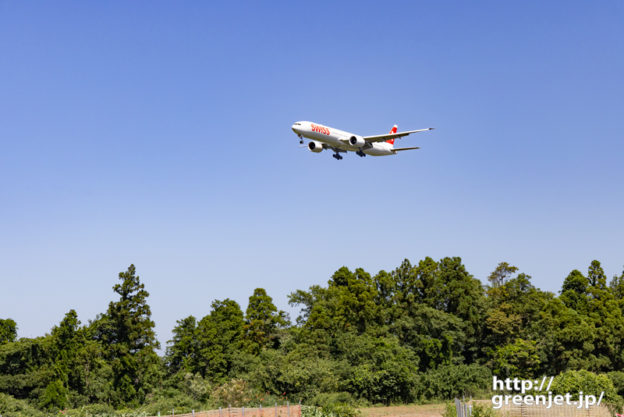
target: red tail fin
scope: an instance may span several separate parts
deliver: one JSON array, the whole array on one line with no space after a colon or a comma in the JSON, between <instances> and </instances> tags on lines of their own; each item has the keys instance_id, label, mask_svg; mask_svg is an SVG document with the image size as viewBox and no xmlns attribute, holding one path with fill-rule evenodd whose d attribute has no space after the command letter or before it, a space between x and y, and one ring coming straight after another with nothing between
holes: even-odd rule
<instances>
[{"instance_id":1,"label":"red tail fin","mask_svg":"<svg viewBox=\"0 0 624 417\"><path fill-rule=\"evenodd\" d=\"M389 133L394 134L392 133L396 133L398 128L397 125L394 125ZM387 140L386 142L392 145L394 145L394 139L389 139L391 140Z\"/></svg>"}]
</instances>

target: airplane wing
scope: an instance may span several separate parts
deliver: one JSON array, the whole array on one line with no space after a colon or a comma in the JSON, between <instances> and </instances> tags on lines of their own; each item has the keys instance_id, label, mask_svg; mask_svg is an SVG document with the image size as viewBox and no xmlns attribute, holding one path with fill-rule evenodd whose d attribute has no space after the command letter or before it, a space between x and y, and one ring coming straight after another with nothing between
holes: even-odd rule
<instances>
[{"instance_id":1,"label":"airplane wing","mask_svg":"<svg viewBox=\"0 0 624 417\"><path fill-rule=\"evenodd\" d=\"M397 139L408 135L414 133L432 130L435 128L427 128L425 129L407 131L394 133L390 133L381 135L369 136L363 136L364 141L368 143L373 142L381 142L393 139Z\"/></svg>"},{"instance_id":2,"label":"airplane wing","mask_svg":"<svg viewBox=\"0 0 624 417\"><path fill-rule=\"evenodd\" d=\"M396 152L399 151L403 151L416 149L420 149L420 147L408 147L404 148L397 148L391 149Z\"/></svg>"}]
</instances>

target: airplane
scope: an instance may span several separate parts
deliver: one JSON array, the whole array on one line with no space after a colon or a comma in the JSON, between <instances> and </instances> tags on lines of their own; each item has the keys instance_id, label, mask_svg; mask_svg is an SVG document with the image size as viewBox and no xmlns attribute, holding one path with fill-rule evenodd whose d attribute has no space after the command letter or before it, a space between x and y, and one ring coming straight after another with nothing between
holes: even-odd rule
<instances>
[{"instance_id":1,"label":"airplane","mask_svg":"<svg viewBox=\"0 0 624 417\"><path fill-rule=\"evenodd\" d=\"M344 159L339 153L345 153L351 150L361 157L365 157L366 155L375 156L395 155L397 152L415 149L420 149L418 147L394 148L394 140L408 135L414 133L432 130L434 128L429 128L409 131L397 132L397 125L394 125L389 133L385 134L370 136L362 136L308 121L297 121L290 127L300 139L300 144L304 143L303 137L311 140L307 146L310 151L315 153L319 153L325 149L330 149L334 151L333 157L338 160Z\"/></svg>"}]
</instances>

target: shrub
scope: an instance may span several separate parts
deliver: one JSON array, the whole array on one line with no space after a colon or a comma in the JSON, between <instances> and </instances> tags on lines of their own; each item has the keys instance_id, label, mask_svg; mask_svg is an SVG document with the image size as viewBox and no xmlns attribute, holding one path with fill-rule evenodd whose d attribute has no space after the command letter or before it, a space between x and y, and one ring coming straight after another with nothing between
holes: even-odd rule
<instances>
[{"instance_id":1,"label":"shrub","mask_svg":"<svg viewBox=\"0 0 624 417\"><path fill-rule=\"evenodd\" d=\"M67 403L69 392L61 380L54 380L48 384L43 393L40 399L40 406L47 409L62 409Z\"/></svg>"},{"instance_id":2,"label":"shrub","mask_svg":"<svg viewBox=\"0 0 624 417\"><path fill-rule=\"evenodd\" d=\"M606 374L596 374L592 372L583 370L577 371L568 371L560 373L554 380L551 389L553 393L564 395L569 392L573 399L578 399L580 390L586 395L596 395L597 398L604 391L603 404L608 407L612 415L616 413L620 413L624 405L624 400L617 392L613 382L617 378L616 374L610 377Z\"/></svg>"},{"instance_id":3,"label":"shrub","mask_svg":"<svg viewBox=\"0 0 624 417\"><path fill-rule=\"evenodd\" d=\"M44 417L47 415L33 407L27 402L24 400L18 400L7 394L0 393L0 415L4 416L19 417Z\"/></svg>"},{"instance_id":4,"label":"shrub","mask_svg":"<svg viewBox=\"0 0 624 417\"><path fill-rule=\"evenodd\" d=\"M355 417L359 416L359 410L350 405L346 404L333 404L322 407L323 412L330 416L339 417Z\"/></svg>"},{"instance_id":5,"label":"shrub","mask_svg":"<svg viewBox=\"0 0 624 417\"><path fill-rule=\"evenodd\" d=\"M356 401L350 393L346 392L338 392L336 393L325 393L316 395L310 402L310 404L317 406L326 414L335 416L336 417L356 417L359 413L355 407L356 405Z\"/></svg>"},{"instance_id":6,"label":"shrub","mask_svg":"<svg viewBox=\"0 0 624 417\"><path fill-rule=\"evenodd\" d=\"M476 364L468 365L460 364L462 365L451 365L441 366L436 369L432 370L420 375L419 383L415 390L415 396L423 400L442 399L446 400L464 396L478 396L488 392L492 379L492 375L490 369Z\"/></svg>"},{"instance_id":7,"label":"shrub","mask_svg":"<svg viewBox=\"0 0 624 417\"><path fill-rule=\"evenodd\" d=\"M564 372L555 377L550 390L555 394L564 395L569 392L574 400L578 399L578 395L580 391L586 394L599 396L604 391L604 399L606 402L617 403L622 401L622 398L618 395L611 379L605 374L596 374L592 372L584 370L573 371Z\"/></svg>"},{"instance_id":8,"label":"shrub","mask_svg":"<svg viewBox=\"0 0 624 417\"><path fill-rule=\"evenodd\" d=\"M183 377L181 385L183 392L190 396L193 400L203 402L207 400L210 394L211 388L209 382L205 380L198 374L186 373Z\"/></svg>"},{"instance_id":9,"label":"shrub","mask_svg":"<svg viewBox=\"0 0 624 417\"><path fill-rule=\"evenodd\" d=\"M359 411L353 407L345 404L340 405L336 405L324 407L306 406L302 406L301 417L356 417L359 415Z\"/></svg>"},{"instance_id":10,"label":"shrub","mask_svg":"<svg viewBox=\"0 0 624 417\"><path fill-rule=\"evenodd\" d=\"M218 387L212 392L211 399L217 404L223 406L228 406L239 407L247 405L251 401L253 394L251 390L247 385L246 381L239 379L233 379L228 382Z\"/></svg>"},{"instance_id":11,"label":"shrub","mask_svg":"<svg viewBox=\"0 0 624 417\"><path fill-rule=\"evenodd\" d=\"M472 408L472 412L471 417L493 417L497 416L498 413L491 407L486 405L480 404L474 404Z\"/></svg>"},{"instance_id":12,"label":"shrub","mask_svg":"<svg viewBox=\"0 0 624 417\"><path fill-rule=\"evenodd\" d=\"M345 405L355 406L356 402L352 395L347 392L336 392L334 393L322 393L318 394L311 399L307 404L325 408L330 406L347 404Z\"/></svg>"},{"instance_id":13,"label":"shrub","mask_svg":"<svg viewBox=\"0 0 624 417\"><path fill-rule=\"evenodd\" d=\"M454 403L448 402L446 403L445 404L445 409L443 413L443 417L455 417L457 416L456 407Z\"/></svg>"},{"instance_id":14,"label":"shrub","mask_svg":"<svg viewBox=\"0 0 624 417\"><path fill-rule=\"evenodd\" d=\"M612 371L614 372L609 372L607 375L612 382L617 393L620 397L624 397L624 372L620 371Z\"/></svg>"},{"instance_id":15,"label":"shrub","mask_svg":"<svg viewBox=\"0 0 624 417\"><path fill-rule=\"evenodd\" d=\"M181 413L190 413L192 409L197 410L202 409L202 404L193 400L186 395L181 394L171 398L160 398L151 403L134 410L131 410L135 413L130 415L154 416L158 414L159 411L162 415L167 415L174 408L176 414Z\"/></svg>"},{"instance_id":16,"label":"shrub","mask_svg":"<svg viewBox=\"0 0 624 417\"><path fill-rule=\"evenodd\" d=\"M70 417L98 417L111 416L111 417L116 415L115 410L113 407L107 404L93 404L82 407L66 411L65 416Z\"/></svg>"},{"instance_id":17,"label":"shrub","mask_svg":"<svg viewBox=\"0 0 624 417\"><path fill-rule=\"evenodd\" d=\"M333 392L338 391L338 379L335 373L336 362L326 359L319 358L304 351L298 350L284 355L277 351L264 350L261 354L261 364L248 376L251 384L261 392L267 392L273 395L281 395L286 392L292 398L302 399L307 402L316 395L323 392Z\"/></svg>"}]
</instances>

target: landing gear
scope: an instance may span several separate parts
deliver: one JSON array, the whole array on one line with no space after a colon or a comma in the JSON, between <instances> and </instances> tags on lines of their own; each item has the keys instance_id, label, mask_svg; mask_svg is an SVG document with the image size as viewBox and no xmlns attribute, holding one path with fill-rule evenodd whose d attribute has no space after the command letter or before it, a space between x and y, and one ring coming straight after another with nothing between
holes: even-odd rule
<instances>
[{"instance_id":1,"label":"landing gear","mask_svg":"<svg viewBox=\"0 0 624 417\"><path fill-rule=\"evenodd\" d=\"M365 157L366 155L362 150L358 150L356 153L357 155L361 157Z\"/></svg>"},{"instance_id":2,"label":"landing gear","mask_svg":"<svg viewBox=\"0 0 624 417\"><path fill-rule=\"evenodd\" d=\"M299 142L300 144L304 144L304 141L302 136L300 134L299 136L300 140Z\"/></svg>"},{"instance_id":3,"label":"landing gear","mask_svg":"<svg viewBox=\"0 0 624 417\"><path fill-rule=\"evenodd\" d=\"M332 155L336 160L339 160L343 159L343 158L337 151L336 153Z\"/></svg>"}]
</instances>

